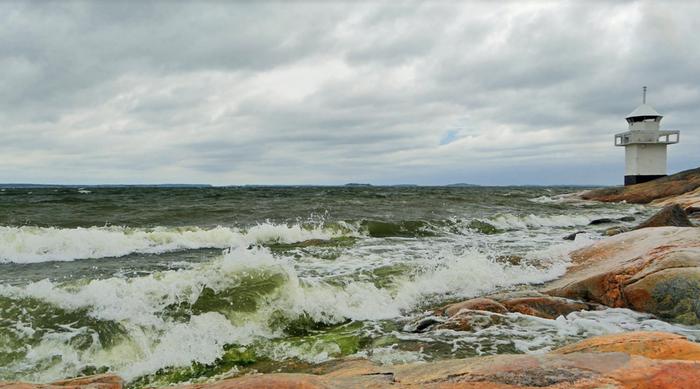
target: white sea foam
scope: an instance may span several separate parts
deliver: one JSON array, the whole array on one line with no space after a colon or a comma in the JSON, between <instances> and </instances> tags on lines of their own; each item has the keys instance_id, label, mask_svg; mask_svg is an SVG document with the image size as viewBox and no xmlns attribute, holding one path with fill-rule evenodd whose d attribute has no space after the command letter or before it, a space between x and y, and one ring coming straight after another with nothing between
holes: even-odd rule
<instances>
[{"instance_id":1,"label":"white sea foam","mask_svg":"<svg viewBox=\"0 0 700 389\"><path fill-rule=\"evenodd\" d=\"M193 362L211 363L223 354L225 344L251 345L274 339L275 345L259 350L274 359L296 358L312 362L320 362L339 355L339 346L329 341L301 345L279 340L285 334L270 324L281 316L294 319L304 315L318 322L337 324L347 320L375 322L408 318L429 304L449 298L467 298L523 283L539 283L555 278L565 271L569 251L587 243L591 237L581 234L575 240L529 252L521 266L511 266L493 260L494 250L474 243L475 235L458 234L428 239L364 239L332 261L300 252L293 256L274 255L268 248L249 245L256 242L294 242L309 239L329 239L342 233L323 228L309 229L296 225L263 224L246 230L220 227L207 230L199 228L138 229L117 227L58 229L30 227L0 227L0 258L23 262L114 256L137 252L158 252L205 247L229 248L220 257L184 269L168 271L128 279L116 277L66 285L45 280L22 286L0 285L0 295L16 299L35 298L69 311L82 310L93 319L120 323L128 335L107 347L95 341L88 349L78 350L70 340L80 332L96 337L88 328L67 328L62 332L48 332L24 359L5 369L20 371L30 366L52 366L34 373L26 373L23 379L45 382L77 373L86 365L105 366L129 380L165 367L187 367ZM174 306L195 304L205 289L227 293L262 273L280 275L281 284L260 298L253 313L220 308L176 320L163 313ZM529 334L516 339L518 349L532 351L548 347L556 341L536 345L539 328L529 324L522 331ZM379 287L371 275L378 268L403 266L387 286ZM377 350L377 359L386 362L420 359L423 354L405 353L396 358L390 358L391 348ZM28 336L38 329L25 322L17 336ZM564 333L573 325L567 322L558 331ZM516 235L527 239L528 231L518 231ZM587 317L575 321L585 327ZM61 362L48 364L58 354ZM557 324L548 323L550 329Z\"/></svg>"},{"instance_id":2,"label":"white sea foam","mask_svg":"<svg viewBox=\"0 0 700 389\"><path fill-rule=\"evenodd\" d=\"M395 298L408 307L413 306L425 296L450 294L455 297L473 297L500 288L518 284L531 283L541 283L556 278L565 272L566 263L550 255L551 264L547 269L527 265L519 266L510 266L494 262L487 258L487 254L472 250L456 256L448 251L442 253L442 259L438 254L428 266L434 268L422 274L409 281L402 283Z\"/></svg>"},{"instance_id":3,"label":"white sea foam","mask_svg":"<svg viewBox=\"0 0 700 389\"><path fill-rule=\"evenodd\" d=\"M496 228L508 230L509 229L522 229L544 227L564 227L583 226L589 224L593 219L593 217L584 215L561 215L541 216L532 214L519 216L511 214L504 214L486 220L487 223L493 224Z\"/></svg>"},{"instance_id":4,"label":"white sea foam","mask_svg":"<svg viewBox=\"0 0 700 389\"><path fill-rule=\"evenodd\" d=\"M291 243L311 239L328 239L341 234L337 232L320 228L308 229L298 225L271 224L265 223L243 230L237 228L219 227L207 229L196 227L167 228L163 227L150 228L102 227L76 228L72 229L36 227L29 226L15 227L0 226L0 262L29 263L52 261L67 261L90 258L118 257L134 253L161 253L188 249L211 248L220 248L270 242Z\"/></svg>"},{"instance_id":5,"label":"white sea foam","mask_svg":"<svg viewBox=\"0 0 700 389\"><path fill-rule=\"evenodd\" d=\"M584 200L580 197L583 192L578 192L574 193L568 193L550 196L544 195L534 198L528 200L535 203L546 204L568 204L576 206L581 205L591 204L592 202L588 200Z\"/></svg>"},{"instance_id":6,"label":"white sea foam","mask_svg":"<svg viewBox=\"0 0 700 389\"><path fill-rule=\"evenodd\" d=\"M535 198L529 199L529 201L537 203L545 204L556 203L558 202L557 199L550 196L543 195Z\"/></svg>"},{"instance_id":7,"label":"white sea foam","mask_svg":"<svg viewBox=\"0 0 700 389\"><path fill-rule=\"evenodd\" d=\"M481 220L503 230L524 229L529 229L547 227L553 228L560 227L570 227L585 226L595 219L608 218L614 219L633 214L641 211L641 209L636 207L631 207L625 210L610 210L604 213L599 212L582 214L578 213L554 215L538 215L532 214L520 215L516 215L508 213Z\"/></svg>"},{"instance_id":8,"label":"white sea foam","mask_svg":"<svg viewBox=\"0 0 700 389\"><path fill-rule=\"evenodd\" d=\"M111 278L91 281L87 284L65 287L46 280L20 287L0 285L0 295L15 298L36 298L67 310L85 310L91 318L119 323L128 331L128 337L109 349L94 346L86 350L78 350L71 346L70 338L83 329L73 329L59 336L52 333L45 336L28 357L35 366L60 353L62 360L55 367L30 378L45 381L76 373L84 365L111 366L114 371L130 380L167 366L189 366L192 362L209 363L221 355L225 344L249 344L256 339L274 338L281 335L269 326L273 314L280 313L291 318L304 314L319 322L338 323L348 320L381 320L401 317L425 302L428 297L442 294L473 296L500 287L526 282L540 282L554 277L561 272L555 265L545 270L526 267L504 266L490 261L484 253L470 250L459 255L447 250L433 257L410 275L403 276L392 289L379 288L370 282L348 280L340 284L333 284L313 274L305 274L303 267L287 258L274 257L268 249L257 247L249 249L237 246L217 259L185 270L169 271L133 279ZM162 314L165 309L183 302L191 304L197 301L205 287L218 292L234 287L252 274L263 271L282 274L284 282L276 291L262 299L256 312L208 312L193 316L184 322L173 321ZM276 358L298 358L310 361L322 361L338 353L333 345L321 344L313 347L276 348Z\"/></svg>"},{"instance_id":9,"label":"white sea foam","mask_svg":"<svg viewBox=\"0 0 700 389\"><path fill-rule=\"evenodd\" d=\"M560 346L577 340L594 336L631 331L662 331L680 334L696 341L700 340L700 329L667 323L657 319L651 315L620 308L612 308L599 311L587 311L573 312L566 316L560 316L553 320L512 313L504 315L492 314L500 317L499 324L491 326L472 332L463 332L447 330L440 330L441 335L451 339L455 349L473 349L480 354L491 354L496 352L496 347L510 344L517 351L527 353L537 353L546 352Z\"/></svg>"},{"instance_id":10,"label":"white sea foam","mask_svg":"<svg viewBox=\"0 0 700 389\"><path fill-rule=\"evenodd\" d=\"M123 367L122 374L128 379L155 372L159 369L171 366L188 366L194 361L206 364L212 364L223 352L224 346L228 344L248 344L261 333L257 323L235 326L222 314L215 312L208 312L201 315L192 316L189 322L177 324L169 327L159 339L156 345L145 350L145 357L128 366Z\"/></svg>"},{"instance_id":11,"label":"white sea foam","mask_svg":"<svg viewBox=\"0 0 700 389\"><path fill-rule=\"evenodd\" d=\"M112 278L92 281L81 287L65 288L46 280L19 287L0 285L0 295L13 298L36 298L67 310L85 309L91 318L119 323L128 331L128 339L110 349L96 348L78 351L68 341L82 329L67 329L58 339L54 333L48 333L27 357L33 365L38 365L58 354L62 355L60 366L31 377L38 381L47 381L75 373L84 365L107 365L128 379L168 366L188 366L193 362L210 363L222 354L224 345L232 343L246 344L256 337L269 337L273 335L265 322L242 316L240 322L227 317L216 311L192 316L188 322L177 322L162 316L165 308L182 302L195 303L205 286L217 291L234 286L249 276L249 272L263 268L294 276L293 271L286 263L275 260L268 251L256 247L250 250L237 249L215 261L190 270L172 271L131 279Z\"/></svg>"},{"instance_id":12,"label":"white sea foam","mask_svg":"<svg viewBox=\"0 0 700 389\"><path fill-rule=\"evenodd\" d=\"M425 359L425 355L419 351L408 351L400 350L394 345L383 347L378 347L371 350L371 353L364 351L357 353L356 356L360 357L364 357L374 362L386 365L408 363L421 361Z\"/></svg>"}]
</instances>

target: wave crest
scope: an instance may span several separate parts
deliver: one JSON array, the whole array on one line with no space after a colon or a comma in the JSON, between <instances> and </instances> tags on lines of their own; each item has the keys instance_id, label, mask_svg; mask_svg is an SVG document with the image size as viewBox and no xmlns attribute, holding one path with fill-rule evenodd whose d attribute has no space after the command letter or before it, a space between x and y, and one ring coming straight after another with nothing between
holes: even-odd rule
<instances>
[{"instance_id":1,"label":"wave crest","mask_svg":"<svg viewBox=\"0 0 700 389\"><path fill-rule=\"evenodd\" d=\"M222 249L259 243L293 243L313 239L327 239L344 235L342 231L328 229L321 227L308 228L299 224L291 225L263 223L245 230L231 227L216 227L208 229L197 227L171 227L137 228L111 226L67 229L50 227L36 227L30 226L14 227L0 226L0 263L34 263L52 261L70 261L79 259L117 257L136 253L143 254L154 254L191 249L214 248Z\"/></svg>"},{"instance_id":2,"label":"wave crest","mask_svg":"<svg viewBox=\"0 0 700 389\"><path fill-rule=\"evenodd\" d=\"M108 366L127 379L133 379L169 366L188 366L191 362L210 363L223 353L227 344L249 345L259 339L283 339L285 329L277 321L292 321L305 317L317 323L332 325L349 321L378 321L404 317L434 298L472 296L501 287L519 283L540 282L557 276L563 269L563 265L544 270L523 266L507 266L493 262L483 253L469 251L459 254L447 250L414 263L420 266L409 273L397 274L392 287L382 288L368 281L349 278L338 284L313 274L304 274L290 258L278 258L266 247L237 247L212 261L185 270L169 271L131 279L117 278L93 280L86 284L63 285L44 280L21 287L0 285L0 295L16 304L31 300L37 300L61 310L85 316L101 323L113 323L124 329L109 347L105 342L86 349L75 348L75 339L84 329L64 325L61 334L38 327L36 323L26 323L43 336L36 338L31 352L7 367L25 375L20 367L30 358L35 367L57 354L72 355L53 368L30 377L40 382L55 379L55 374L75 374L87 366ZM113 325L98 327L88 323L101 337L111 337L112 333L102 333L102 328L110 329ZM182 349L184 341L188 353L174 352ZM309 354L310 361L323 357ZM291 357L300 350L289 350Z\"/></svg>"}]
</instances>

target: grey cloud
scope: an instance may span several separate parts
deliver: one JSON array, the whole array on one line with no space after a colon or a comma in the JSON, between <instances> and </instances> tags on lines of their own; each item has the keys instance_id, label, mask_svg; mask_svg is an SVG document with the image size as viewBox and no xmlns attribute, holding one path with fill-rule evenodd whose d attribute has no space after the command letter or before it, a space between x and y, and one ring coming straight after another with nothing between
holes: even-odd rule
<instances>
[{"instance_id":1,"label":"grey cloud","mask_svg":"<svg viewBox=\"0 0 700 389\"><path fill-rule=\"evenodd\" d=\"M0 150L3 156L0 181L86 182L329 183L360 181L433 184L461 181L496 184L519 183L618 183L623 161L621 151L612 146L612 134L625 128L624 116L638 104L640 85L650 85L650 100L666 117L662 124L682 131L682 143L671 147L669 162L672 170L696 166L700 141L694 122L700 111L700 45L694 37L694 22L700 14L700 6L688 1L666 4L630 1L585 3L491 2L322 3L228 2L183 3L165 2L62 2L1 4L0 75ZM448 131L454 135L448 145L440 145Z\"/></svg>"}]
</instances>

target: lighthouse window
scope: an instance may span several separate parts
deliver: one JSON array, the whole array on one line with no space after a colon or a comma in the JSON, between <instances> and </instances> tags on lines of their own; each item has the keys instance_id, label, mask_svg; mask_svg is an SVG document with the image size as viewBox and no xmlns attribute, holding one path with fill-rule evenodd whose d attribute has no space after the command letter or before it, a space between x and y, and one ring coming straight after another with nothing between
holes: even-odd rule
<instances>
[{"instance_id":1,"label":"lighthouse window","mask_svg":"<svg viewBox=\"0 0 700 389\"><path fill-rule=\"evenodd\" d=\"M639 116L637 117L633 117L628 119L628 121L632 122L651 121L660 121L661 117L659 116Z\"/></svg>"}]
</instances>

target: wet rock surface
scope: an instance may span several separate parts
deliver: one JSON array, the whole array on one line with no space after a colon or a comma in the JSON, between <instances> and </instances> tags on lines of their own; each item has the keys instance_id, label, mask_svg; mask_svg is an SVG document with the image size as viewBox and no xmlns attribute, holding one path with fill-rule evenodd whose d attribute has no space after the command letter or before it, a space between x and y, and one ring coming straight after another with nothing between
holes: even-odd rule
<instances>
[{"instance_id":1,"label":"wet rock surface","mask_svg":"<svg viewBox=\"0 0 700 389\"><path fill-rule=\"evenodd\" d=\"M5 389L122 389L124 385L124 381L119 376L112 374L99 374L101 375L96 375L58 381L48 384L36 384L16 382L0 382L0 388Z\"/></svg>"},{"instance_id":2,"label":"wet rock surface","mask_svg":"<svg viewBox=\"0 0 700 389\"><path fill-rule=\"evenodd\" d=\"M448 305L437 310L436 309L436 314L451 317L463 310L479 310L497 313L505 313L508 311L506 307L497 301L491 298L475 298Z\"/></svg>"},{"instance_id":3,"label":"wet rock surface","mask_svg":"<svg viewBox=\"0 0 700 389\"><path fill-rule=\"evenodd\" d=\"M596 337L566 346L544 355L500 355L388 366L379 365L363 359L345 361L320 368L313 374L273 374L251 375L212 382L177 386L184 389L256 389L261 388L292 389L401 388L489 388L493 389L556 388L672 388L677 389L696 388L700 378L700 346L677 335L659 332L630 332ZM69 380L47 385L8 383L0 384L1 388L52 389L67 388L83 389L94 388L119 389L123 386L120 378L112 375L102 375Z\"/></svg>"},{"instance_id":4,"label":"wet rock surface","mask_svg":"<svg viewBox=\"0 0 700 389\"><path fill-rule=\"evenodd\" d=\"M700 344L690 341L679 335L661 332L626 332L628 333L612 334L586 339L576 343L559 348L554 353L568 354L578 352L623 352L632 355L637 355L653 359L700 360Z\"/></svg>"},{"instance_id":5,"label":"wet rock surface","mask_svg":"<svg viewBox=\"0 0 700 389\"><path fill-rule=\"evenodd\" d=\"M542 318L550 319L554 319L560 316L565 316L572 312L584 310L591 310L600 309L599 305L563 298L559 298L546 295L536 292L526 292L522 293L514 293L496 296L509 311Z\"/></svg>"},{"instance_id":6,"label":"wet rock surface","mask_svg":"<svg viewBox=\"0 0 700 389\"><path fill-rule=\"evenodd\" d=\"M620 226L616 226L618 227L613 227L609 228L604 231L603 235L608 236L612 236L629 231L629 227Z\"/></svg>"},{"instance_id":7,"label":"wet rock surface","mask_svg":"<svg viewBox=\"0 0 700 389\"><path fill-rule=\"evenodd\" d=\"M382 366L363 360L348 361L316 375L308 374L277 374L250 376L225 380L210 384L191 385L184 388L210 389L289 388L301 389L390 388L488 388L496 389L537 388L694 388L700 380L700 365L697 361L697 345L676 335L661 333L632 332L608 337L598 337L566 347L544 355L501 355L435 362ZM676 354L683 358L674 359Z\"/></svg>"},{"instance_id":8,"label":"wet rock surface","mask_svg":"<svg viewBox=\"0 0 700 389\"><path fill-rule=\"evenodd\" d=\"M700 217L699 210L700 212L700 186L697 189L680 195L653 201L650 205L659 206L664 206L674 204L680 205L690 217Z\"/></svg>"},{"instance_id":9,"label":"wet rock surface","mask_svg":"<svg viewBox=\"0 0 700 389\"><path fill-rule=\"evenodd\" d=\"M700 324L700 229L691 227L650 227L617 235L571 253L573 263L562 278L552 282L543 291L550 295L598 303L611 307L624 307L650 313L686 324Z\"/></svg>"},{"instance_id":10,"label":"wet rock surface","mask_svg":"<svg viewBox=\"0 0 700 389\"><path fill-rule=\"evenodd\" d=\"M421 332L437 329L448 329L458 331L473 331L502 323L504 313L516 313L548 319L554 319L560 316L565 316L572 312L602 309L602 305L553 296L534 291L519 291L495 294L486 297L469 299L461 302L453 303L437 309L427 316L420 319L405 328L413 332Z\"/></svg>"},{"instance_id":11,"label":"wet rock surface","mask_svg":"<svg viewBox=\"0 0 700 389\"><path fill-rule=\"evenodd\" d=\"M648 219L637 226L635 229L639 229L651 227L673 226L680 227L692 227L693 225L682 207L677 204L672 204L666 206Z\"/></svg>"},{"instance_id":12,"label":"wet rock surface","mask_svg":"<svg viewBox=\"0 0 700 389\"><path fill-rule=\"evenodd\" d=\"M584 233L586 232L584 231L579 231L581 230L574 232L563 237L562 239L565 240L575 241L577 235Z\"/></svg>"}]
</instances>

